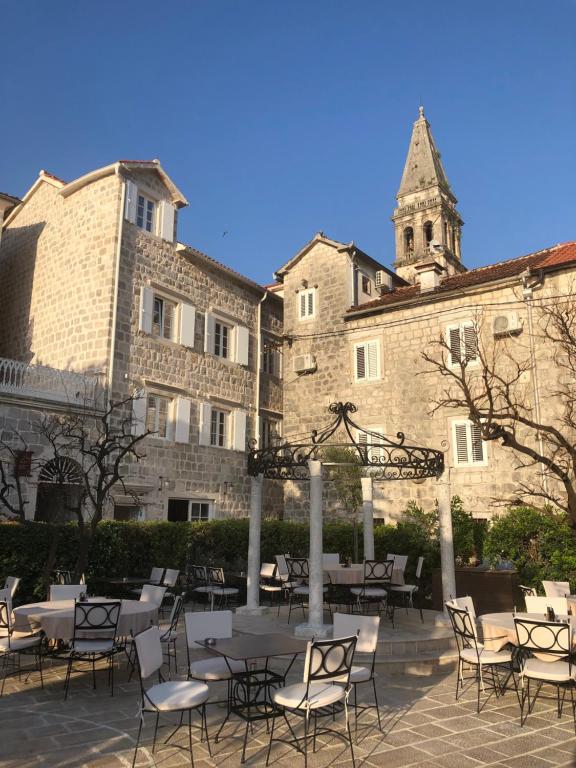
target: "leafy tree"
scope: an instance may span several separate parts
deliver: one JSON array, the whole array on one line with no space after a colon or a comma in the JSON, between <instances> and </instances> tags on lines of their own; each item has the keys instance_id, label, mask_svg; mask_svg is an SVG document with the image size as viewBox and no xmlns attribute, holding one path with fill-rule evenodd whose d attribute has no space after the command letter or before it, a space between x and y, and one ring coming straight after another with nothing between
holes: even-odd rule
<instances>
[{"instance_id":1,"label":"leafy tree","mask_svg":"<svg viewBox=\"0 0 576 768\"><path fill-rule=\"evenodd\" d=\"M329 446L323 450L323 463L330 465L330 476L334 484L335 490L339 501L351 517L353 529L353 553L354 561L358 563L359 555L358 530L358 511L362 505L362 494L361 479L363 475L363 469L358 456L354 450L338 446Z\"/></svg>"}]
</instances>

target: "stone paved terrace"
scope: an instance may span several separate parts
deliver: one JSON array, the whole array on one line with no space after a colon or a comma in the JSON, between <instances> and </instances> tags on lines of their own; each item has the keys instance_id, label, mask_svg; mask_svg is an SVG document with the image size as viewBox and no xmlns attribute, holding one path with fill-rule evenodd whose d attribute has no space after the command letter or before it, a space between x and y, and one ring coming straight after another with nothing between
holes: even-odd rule
<instances>
[{"instance_id":1,"label":"stone paved terrace","mask_svg":"<svg viewBox=\"0 0 576 768\"><path fill-rule=\"evenodd\" d=\"M355 750L357 768L416 766L423 768L472 768L489 765L504 768L544 768L576 765L576 740L569 704L561 720L557 719L554 699L539 700L525 728L520 728L518 703L513 690L500 699L490 698L479 715L475 711L475 688L469 690L458 704L454 702L455 672L425 673L438 667L426 664L413 676L385 661L379 668L378 685L384 733L378 731L374 710L365 712L360 722ZM139 688L137 681L127 682L127 669L122 659L114 697L110 697L103 672L99 674L97 691L92 691L90 674L74 676L68 701L63 701L63 664L48 664L45 673L45 689L41 690L36 673L28 681L9 678L0 705L0 766L8 768L117 768L131 764L138 723L137 715ZM212 743L213 756L210 760L204 745L195 743L194 755L196 768L239 767L243 724L234 719L226 728L218 744ZM152 742L153 716L148 716L143 742L146 748L139 751L137 767L156 766L167 768L190 765L188 752L171 747L157 748L154 764L149 748ZM337 763L343 768L352 766L348 749L341 740L319 737L320 749L310 758L310 768L323 768ZM267 740L265 725L257 723L249 742L247 765L264 766ZM256 633L281 629L286 621L273 618L257 618L236 617L236 631ZM273 747L271 765L281 768L303 767L303 758L282 744ZM207 709L212 740L225 711L216 703ZM400 643L417 631L413 622L404 620L400 615L396 635ZM179 646L179 677L185 677L185 652L182 640ZM175 743L187 744L187 734L184 728ZM302 672L297 663L289 681L295 681Z\"/></svg>"}]
</instances>

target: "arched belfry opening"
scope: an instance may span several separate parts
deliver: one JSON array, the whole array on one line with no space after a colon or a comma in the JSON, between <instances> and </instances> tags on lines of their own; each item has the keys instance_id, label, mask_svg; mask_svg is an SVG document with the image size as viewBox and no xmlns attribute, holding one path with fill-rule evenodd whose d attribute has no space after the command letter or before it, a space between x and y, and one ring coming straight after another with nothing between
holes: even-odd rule
<instances>
[{"instance_id":1,"label":"arched belfry opening","mask_svg":"<svg viewBox=\"0 0 576 768\"><path fill-rule=\"evenodd\" d=\"M429 248L430 244L433 240L433 236L434 230L432 221L426 221L423 226L424 236L424 241L427 248Z\"/></svg>"},{"instance_id":2,"label":"arched belfry opening","mask_svg":"<svg viewBox=\"0 0 576 768\"><path fill-rule=\"evenodd\" d=\"M404 253L406 257L411 257L414 252L414 232L412 227L406 227L404 230Z\"/></svg>"}]
</instances>

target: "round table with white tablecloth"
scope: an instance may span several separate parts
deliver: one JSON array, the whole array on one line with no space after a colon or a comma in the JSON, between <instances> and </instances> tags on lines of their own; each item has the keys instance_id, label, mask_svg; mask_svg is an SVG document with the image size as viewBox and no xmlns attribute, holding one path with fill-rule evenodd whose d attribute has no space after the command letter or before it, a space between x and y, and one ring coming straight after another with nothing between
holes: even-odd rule
<instances>
[{"instance_id":1,"label":"round table with white tablecloth","mask_svg":"<svg viewBox=\"0 0 576 768\"><path fill-rule=\"evenodd\" d=\"M480 622L482 627L484 647L488 650L493 651L500 651L506 644L511 643L517 646L517 639L516 630L514 622L514 614L510 612L485 614L479 617ZM546 616L542 614L530 613L516 613L518 618L546 621ZM572 643L576 646L576 617L557 616L558 619L565 619L569 618L572 628Z\"/></svg>"},{"instance_id":2,"label":"round table with white tablecloth","mask_svg":"<svg viewBox=\"0 0 576 768\"><path fill-rule=\"evenodd\" d=\"M26 604L14 609L14 629L20 631L36 631L41 628L49 639L70 640L74 634L74 600L57 600ZM153 603L134 600L122 600L117 631L117 635L121 637L139 633L157 621L158 606ZM106 598L93 598L88 598L88 602L95 602L110 601Z\"/></svg>"}]
</instances>

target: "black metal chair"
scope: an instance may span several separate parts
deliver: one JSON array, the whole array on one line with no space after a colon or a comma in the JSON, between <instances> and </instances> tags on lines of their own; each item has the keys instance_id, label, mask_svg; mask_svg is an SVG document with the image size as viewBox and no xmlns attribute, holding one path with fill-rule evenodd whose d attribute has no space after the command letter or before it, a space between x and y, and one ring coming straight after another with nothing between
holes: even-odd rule
<instances>
[{"instance_id":1,"label":"black metal chair","mask_svg":"<svg viewBox=\"0 0 576 768\"><path fill-rule=\"evenodd\" d=\"M206 569L205 565L191 565L189 569L188 577L187 581L189 593L191 596L191 601L193 606L197 602L196 598L204 597L202 602L205 609L210 599L210 590L208 583Z\"/></svg>"},{"instance_id":2,"label":"black metal chair","mask_svg":"<svg viewBox=\"0 0 576 768\"><path fill-rule=\"evenodd\" d=\"M537 596L537 592L536 588L527 586L525 585L519 585L519 588L522 593L523 597L530 596Z\"/></svg>"},{"instance_id":3,"label":"black metal chair","mask_svg":"<svg viewBox=\"0 0 576 768\"><path fill-rule=\"evenodd\" d=\"M44 637L43 633L24 635L20 633L15 637L11 620L11 605L9 601L3 599L0 603L0 662L2 666L2 685L0 691L0 696L3 695L5 682L11 664L11 673L21 674L20 656L32 654L35 656L42 689L43 687L42 660L42 645Z\"/></svg>"},{"instance_id":4,"label":"black metal chair","mask_svg":"<svg viewBox=\"0 0 576 768\"><path fill-rule=\"evenodd\" d=\"M229 598L236 598L239 593L239 589L235 587L226 586L224 570L220 567L207 566L206 570L208 586L210 597L210 609L222 610L228 607Z\"/></svg>"},{"instance_id":5,"label":"black metal chair","mask_svg":"<svg viewBox=\"0 0 576 768\"><path fill-rule=\"evenodd\" d=\"M512 677L516 691L517 689L512 667L512 653L508 651L493 651L485 649L482 644L478 641L475 622L468 609L461 609L447 601L446 606L454 632L459 654L456 696L457 701L464 688L464 663L475 669L474 678L477 685L477 712L480 712L480 703L481 691L485 693L485 680L483 671L486 667L491 674L491 685L497 697L503 692L508 680ZM500 682L498 671L500 667L506 667L507 677L504 683Z\"/></svg>"},{"instance_id":6,"label":"black metal chair","mask_svg":"<svg viewBox=\"0 0 576 768\"><path fill-rule=\"evenodd\" d=\"M364 560L364 567L363 582L361 586L351 588L351 592L356 598L356 606L359 613L364 613L364 607L377 603L379 615L384 610L386 614L391 620L394 629L394 606L389 597L389 591L393 573L394 560Z\"/></svg>"},{"instance_id":7,"label":"black metal chair","mask_svg":"<svg viewBox=\"0 0 576 768\"><path fill-rule=\"evenodd\" d=\"M278 568L276 563L261 563L259 589L268 597L271 607L274 601L277 601L277 614L279 617L284 588L282 583L278 576Z\"/></svg>"},{"instance_id":8,"label":"black metal chair","mask_svg":"<svg viewBox=\"0 0 576 768\"><path fill-rule=\"evenodd\" d=\"M95 667L96 662L105 659L109 661L108 670L109 681L112 695L114 688L114 656L124 648L116 642L117 628L121 606L121 601L80 602L75 600L74 621L74 634L68 654L68 663L65 681L65 700L68 695L71 675L74 663L78 661L91 663L92 667L93 687L96 688L96 680Z\"/></svg>"},{"instance_id":9,"label":"black metal chair","mask_svg":"<svg viewBox=\"0 0 576 768\"><path fill-rule=\"evenodd\" d=\"M177 651L176 647L177 639L177 629L179 620L183 607L183 595L176 595L173 604L169 621L167 625L160 625L161 641L164 653L168 663L168 677L171 678L171 659L174 658L174 669L177 674Z\"/></svg>"},{"instance_id":10,"label":"black metal chair","mask_svg":"<svg viewBox=\"0 0 576 768\"><path fill-rule=\"evenodd\" d=\"M162 678L161 669L163 662L163 652L159 627L150 627L133 638L139 673L141 693L138 734L131 768L135 766L144 720L144 714L150 712L156 715L152 752L155 751L160 714L181 713L180 722L164 741L165 745L183 724L184 713L188 713L188 745L191 765L194 766L192 747L192 710L199 712L201 720L200 726L201 742L205 737L209 755L212 756L208 734L205 705L209 695L209 690L206 684L189 680L166 681ZM158 672L158 683L146 689L143 681Z\"/></svg>"},{"instance_id":11,"label":"black metal chair","mask_svg":"<svg viewBox=\"0 0 576 768\"><path fill-rule=\"evenodd\" d=\"M521 711L521 727L525 723L528 715L532 713L534 705L543 684L555 686L557 690L557 704L558 718L561 718L566 691L570 691L575 731L576 729L576 709L573 690L576 683L576 670L572 662L572 630L569 622L544 621L514 617L521 665L520 677L521 685L520 707ZM530 702L530 680L538 683L534 697ZM528 706L526 716L524 713L526 702ZM560 697L560 689L564 694Z\"/></svg>"},{"instance_id":12,"label":"black metal chair","mask_svg":"<svg viewBox=\"0 0 576 768\"><path fill-rule=\"evenodd\" d=\"M313 641L308 644L304 669L303 682L283 687L272 691L272 701L275 708L272 712L272 724L265 766L269 765L272 742L277 741L289 744L304 756L304 768L307 768L308 752L308 744L311 739L315 752L317 735L332 734L345 739L349 744L353 768L355 768L355 761L348 709L348 700L351 689L350 676L357 639L356 635L350 637ZM326 727L318 730L317 723L318 718L327 717L334 719L337 712L345 712L345 733ZM274 738L276 719L279 715L283 717L290 733L292 739ZM287 716L288 713L304 718L304 736L297 737ZM310 734L311 718L313 729Z\"/></svg>"},{"instance_id":13,"label":"black metal chair","mask_svg":"<svg viewBox=\"0 0 576 768\"><path fill-rule=\"evenodd\" d=\"M415 575L415 580L413 584L393 584L389 587L390 597L394 598L397 597L402 600L408 614L408 608L416 607L419 611L421 620L423 622L422 600L417 607L414 603L414 597L421 597L421 579L422 569L424 561L424 557L418 557Z\"/></svg>"}]
</instances>

